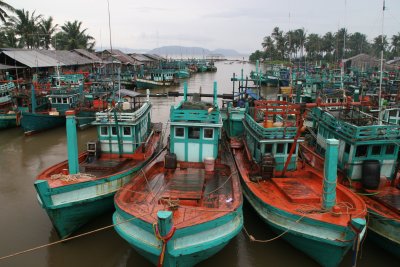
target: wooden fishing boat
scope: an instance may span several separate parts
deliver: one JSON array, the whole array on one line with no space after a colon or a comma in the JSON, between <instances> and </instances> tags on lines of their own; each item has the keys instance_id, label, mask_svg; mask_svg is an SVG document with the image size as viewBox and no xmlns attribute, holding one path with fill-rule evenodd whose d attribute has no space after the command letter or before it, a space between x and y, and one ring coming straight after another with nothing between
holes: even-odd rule
<instances>
[{"instance_id":1,"label":"wooden fishing boat","mask_svg":"<svg viewBox=\"0 0 400 267\"><path fill-rule=\"evenodd\" d=\"M8 82L0 85L0 129L4 129L9 128L16 127L18 122L17 117L17 111L14 107L13 101L12 100L12 96L13 92L16 88L14 83L12 82Z\"/></svg>"},{"instance_id":2,"label":"wooden fishing boat","mask_svg":"<svg viewBox=\"0 0 400 267\"><path fill-rule=\"evenodd\" d=\"M98 141L87 142L87 151L78 155L76 139L76 123L75 110L67 111L67 129L68 161L61 162L42 171L36 178L35 186L40 204L45 209L60 237L65 238L91 219L113 208L113 196L117 190L131 179L134 175L159 149L161 133L161 125L151 125L151 103L148 98L142 105L139 101L134 104L127 102L120 103L111 110L96 113L96 119L94 123L97 127Z\"/></svg>"},{"instance_id":3,"label":"wooden fishing boat","mask_svg":"<svg viewBox=\"0 0 400 267\"><path fill-rule=\"evenodd\" d=\"M300 161L298 157L298 143L304 141L300 137L305 109L305 104L299 105L278 101L270 101L263 100L254 102L256 107L249 108L243 121L244 127L244 134L242 142L238 143L236 138L232 145L235 159L241 178L243 193L260 217L282 238L298 249L305 253L323 266L338 266L343 257L353 245L357 248L365 233L366 223L365 219L366 211L365 204L360 197L341 185L336 185L337 140L329 140L329 148L327 152L330 156L323 173Z\"/></svg>"},{"instance_id":4,"label":"wooden fishing boat","mask_svg":"<svg viewBox=\"0 0 400 267\"><path fill-rule=\"evenodd\" d=\"M170 116L170 132L169 147L164 149L161 153L133 177L132 181L121 189L115 196L116 211L113 217L116 231L136 250L154 264L161 266L192 266L210 257L221 249L241 231L243 223L242 206L242 194L238 175L232 155L229 148L221 136L222 122L217 100L216 84L214 84L214 99L212 104L197 100L187 101L187 87L185 82L184 99L178 106L171 107Z\"/></svg>"},{"instance_id":5,"label":"wooden fishing boat","mask_svg":"<svg viewBox=\"0 0 400 267\"><path fill-rule=\"evenodd\" d=\"M180 83L176 80L175 71L176 70L170 69L152 69L151 71L150 69L146 75L142 70L142 74L139 77L135 79L135 82L136 88L141 89L151 89L179 84Z\"/></svg>"},{"instance_id":6,"label":"wooden fishing boat","mask_svg":"<svg viewBox=\"0 0 400 267\"><path fill-rule=\"evenodd\" d=\"M400 187L398 173L399 150L398 143L400 139L400 108L392 108L385 110L381 120L366 112L353 107L349 108L336 110L314 109L312 113L316 138L312 147L309 142L302 145L304 157L317 168L324 164L323 154L327 137L333 137L339 140L338 167L340 171L339 179L342 183L358 193L367 204L368 212L368 236L396 256L400 256Z\"/></svg>"}]
</instances>

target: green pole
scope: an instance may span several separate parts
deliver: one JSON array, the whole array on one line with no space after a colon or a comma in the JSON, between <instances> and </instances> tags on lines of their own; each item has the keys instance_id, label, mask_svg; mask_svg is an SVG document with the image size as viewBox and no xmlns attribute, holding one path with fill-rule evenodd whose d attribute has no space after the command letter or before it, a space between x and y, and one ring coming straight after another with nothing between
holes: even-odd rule
<instances>
[{"instance_id":1,"label":"green pole","mask_svg":"<svg viewBox=\"0 0 400 267\"><path fill-rule=\"evenodd\" d=\"M324 177L323 184L322 209L328 210L332 208L336 203L336 191L337 175L338 153L338 146L339 142L335 139L326 139L326 145L327 145L325 154Z\"/></svg>"},{"instance_id":2,"label":"green pole","mask_svg":"<svg viewBox=\"0 0 400 267\"><path fill-rule=\"evenodd\" d=\"M214 106L218 106L217 93L217 83L218 82L214 81L214 88L213 86L214 94Z\"/></svg>"},{"instance_id":3,"label":"green pole","mask_svg":"<svg viewBox=\"0 0 400 267\"><path fill-rule=\"evenodd\" d=\"M34 113L35 113L36 107L37 107L36 98L34 85L32 82L31 87L31 112Z\"/></svg>"},{"instance_id":4,"label":"green pole","mask_svg":"<svg viewBox=\"0 0 400 267\"><path fill-rule=\"evenodd\" d=\"M172 228L173 224L173 213L170 211L158 211L157 214L158 222L159 232L162 237L166 237L170 232ZM168 262L168 258L170 253L171 248L172 249L171 245L172 243L171 242L167 242L165 250L165 254L163 262L167 264L161 264L164 266L169 266Z\"/></svg>"},{"instance_id":5,"label":"green pole","mask_svg":"<svg viewBox=\"0 0 400 267\"><path fill-rule=\"evenodd\" d=\"M184 83L184 99L182 100L187 101L187 94L188 86L186 80Z\"/></svg>"},{"instance_id":6,"label":"green pole","mask_svg":"<svg viewBox=\"0 0 400 267\"><path fill-rule=\"evenodd\" d=\"M77 137L76 124L75 115L75 111L73 110L69 110L65 112L66 116L67 139L67 141L68 161L69 171L70 174L77 174L79 171L78 152Z\"/></svg>"}]
</instances>

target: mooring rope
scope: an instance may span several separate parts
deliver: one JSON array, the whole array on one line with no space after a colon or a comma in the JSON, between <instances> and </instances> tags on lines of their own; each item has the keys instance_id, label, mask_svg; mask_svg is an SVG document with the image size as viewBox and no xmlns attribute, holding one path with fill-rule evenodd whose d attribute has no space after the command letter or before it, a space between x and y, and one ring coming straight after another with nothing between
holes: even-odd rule
<instances>
[{"instance_id":1,"label":"mooring rope","mask_svg":"<svg viewBox=\"0 0 400 267\"><path fill-rule=\"evenodd\" d=\"M51 246L75 239L92 234L98 232L111 228L124 223L132 221L146 215L150 215L150 213L142 213L135 217L130 218L126 220L113 224L103 227L90 231L70 237L60 240L46 244L38 246L32 248L17 252L4 256L0 257L0 261L5 259L14 257L19 255L37 250L43 248Z\"/></svg>"}]
</instances>

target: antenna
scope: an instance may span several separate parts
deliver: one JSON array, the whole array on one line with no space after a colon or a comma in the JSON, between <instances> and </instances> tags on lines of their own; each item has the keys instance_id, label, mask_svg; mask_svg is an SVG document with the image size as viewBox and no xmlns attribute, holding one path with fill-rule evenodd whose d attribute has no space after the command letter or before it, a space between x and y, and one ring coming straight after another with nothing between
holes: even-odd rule
<instances>
[{"instance_id":1,"label":"antenna","mask_svg":"<svg viewBox=\"0 0 400 267\"><path fill-rule=\"evenodd\" d=\"M382 92L382 87L383 69L383 62L384 44L384 18L385 4L385 0L383 0L382 16L382 20L381 39L381 49L380 76L379 88L378 107L378 120L380 125L382 123L381 116L382 115L381 112L382 106L381 102L382 102L381 98Z\"/></svg>"}]
</instances>

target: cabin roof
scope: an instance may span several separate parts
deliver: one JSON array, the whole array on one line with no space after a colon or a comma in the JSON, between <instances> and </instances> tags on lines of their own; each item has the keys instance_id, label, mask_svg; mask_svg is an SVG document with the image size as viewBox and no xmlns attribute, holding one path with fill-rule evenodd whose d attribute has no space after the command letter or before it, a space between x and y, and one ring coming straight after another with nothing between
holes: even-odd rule
<instances>
[{"instance_id":1,"label":"cabin roof","mask_svg":"<svg viewBox=\"0 0 400 267\"><path fill-rule=\"evenodd\" d=\"M95 54L88 51L84 49L74 49L73 51L95 62L100 62L103 60Z\"/></svg>"}]
</instances>

